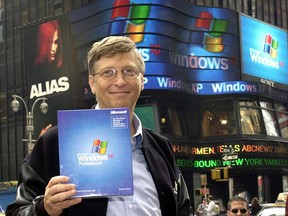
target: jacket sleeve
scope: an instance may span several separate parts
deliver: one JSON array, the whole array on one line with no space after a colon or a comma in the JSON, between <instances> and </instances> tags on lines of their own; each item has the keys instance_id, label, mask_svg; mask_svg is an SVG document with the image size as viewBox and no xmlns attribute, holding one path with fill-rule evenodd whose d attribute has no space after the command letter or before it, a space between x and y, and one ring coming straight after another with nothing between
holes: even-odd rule
<instances>
[{"instance_id":1,"label":"jacket sleeve","mask_svg":"<svg viewBox=\"0 0 288 216\"><path fill-rule=\"evenodd\" d=\"M152 131L147 129L143 129L143 152L155 183L159 197L161 210L163 216L170 215L185 216L189 215L190 209L190 200L189 195L184 179L180 170L176 162L172 144L167 138L155 133Z\"/></svg>"},{"instance_id":2,"label":"jacket sleeve","mask_svg":"<svg viewBox=\"0 0 288 216\"><path fill-rule=\"evenodd\" d=\"M179 175L177 187L178 193L177 201L178 209L178 215L181 216L185 216L189 215L190 211L190 200L188 190L186 186L186 184L183 177L181 173Z\"/></svg>"},{"instance_id":3,"label":"jacket sleeve","mask_svg":"<svg viewBox=\"0 0 288 216\"><path fill-rule=\"evenodd\" d=\"M15 201L8 206L6 210L6 216L32 216L41 215L45 216L48 215L44 208L43 197L44 192L39 188L45 188L45 183L33 168L28 163L24 161L20 169L20 173L19 184L17 189L17 193Z\"/></svg>"},{"instance_id":4,"label":"jacket sleeve","mask_svg":"<svg viewBox=\"0 0 288 216\"><path fill-rule=\"evenodd\" d=\"M43 216L48 215L46 212L44 207L43 196L45 192L46 185L53 176L59 175L58 149L57 128L51 128L43 135L38 139L31 153L27 155L22 164L19 170L18 186L15 201L8 205L6 212L6 216L30 216L39 215Z\"/></svg>"},{"instance_id":5,"label":"jacket sleeve","mask_svg":"<svg viewBox=\"0 0 288 216\"><path fill-rule=\"evenodd\" d=\"M214 205L214 201L210 201L208 205L207 212L207 213L211 214L213 211Z\"/></svg>"}]
</instances>

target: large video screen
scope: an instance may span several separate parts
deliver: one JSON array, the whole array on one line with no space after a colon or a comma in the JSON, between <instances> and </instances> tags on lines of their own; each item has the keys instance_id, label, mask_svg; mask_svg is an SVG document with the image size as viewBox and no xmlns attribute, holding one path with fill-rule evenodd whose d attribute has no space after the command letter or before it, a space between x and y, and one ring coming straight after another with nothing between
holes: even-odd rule
<instances>
[{"instance_id":1,"label":"large video screen","mask_svg":"<svg viewBox=\"0 0 288 216\"><path fill-rule=\"evenodd\" d=\"M150 76L165 77L175 79L180 79L186 82L203 82L240 80L240 64L238 18L238 13L232 10L220 8L213 8L197 6L184 1L160 0L154 0L152 4L150 0L100 0L91 5L71 11L69 15L71 26L71 31L76 51L77 59L81 65L86 56L87 51L93 43L108 35L126 35L132 39L136 44L146 63L147 69L145 75L147 83ZM147 88L160 88L159 83L155 86L147 84Z\"/></svg>"},{"instance_id":2,"label":"large video screen","mask_svg":"<svg viewBox=\"0 0 288 216\"><path fill-rule=\"evenodd\" d=\"M287 65L288 61L287 48L288 50L287 41L287 32L282 29L280 29L244 15L240 14L240 26L241 46L242 68L242 79L244 80L260 82L268 85L274 87L287 90L288 88L288 70Z\"/></svg>"}]
</instances>

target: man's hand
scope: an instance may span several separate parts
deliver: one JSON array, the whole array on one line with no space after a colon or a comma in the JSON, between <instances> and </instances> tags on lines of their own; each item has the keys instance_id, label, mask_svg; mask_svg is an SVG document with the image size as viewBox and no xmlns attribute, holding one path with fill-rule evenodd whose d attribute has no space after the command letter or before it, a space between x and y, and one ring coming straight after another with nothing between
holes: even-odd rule
<instances>
[{"instance_id":1,"label":"man's hand","mask_svg":"<svg viewBox=\"0 0 288 216\"><path fill-rule=\"evenodd\" d=\"M48 214L52 216L58 216L62 214L63 210L69 207L77 204L81 202L83 200L80 198L72 198L70 197L76 194L76 188L75 184L67 184L67 183L69 179L67 176L57 176L52 178L51 178L47 186L46 187L44 198L44 206Z\"/></svg>"}]
</instances>

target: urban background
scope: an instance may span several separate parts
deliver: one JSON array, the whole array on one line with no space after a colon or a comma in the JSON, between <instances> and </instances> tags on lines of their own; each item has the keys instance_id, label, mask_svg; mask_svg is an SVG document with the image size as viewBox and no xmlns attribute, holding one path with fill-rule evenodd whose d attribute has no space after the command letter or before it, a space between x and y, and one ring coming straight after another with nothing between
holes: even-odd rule
<instances>
[{"instance_id":1,"label":"urban background","mask_svg":"<svg viewBox=\"0 0 288 216\"><path fill-rule=\"evenodd\" d=\"M90 108L94 101L86 85L85 77L87 73L84 54L92 42L82 42L88 39L78 33L83 26L77 26L77 22L82 18L78 16L85 11L90 14L89 8L94 9L101 6L102 1L92 0L0 0L0 141L0 182L8 182L17 180L17 171L32 144L39 134L42 128L50 124L57 124L56 120L50 117L60 109L73 109ZM282 132L270 133L269 129L259 123L259 136L254 137L246 136L239 141L239 137L246 134L253 135L258 133L242 125L235 120L235 132L223 130L213 133L209 130L203 128L204 122L185 128L187 136L182 132L181 121L170 110L178 109L176 105L180 100L187 101L188 95L177 92L170 95L169 100L162 103L164 91L147 88L140 99L139 105L148 104L153 104L153 108L157 107L158 114L151 115L160 121L154 124L146 123L153 129L158 130L163 134L175 134L170 137L175 144L175 151L179 165L183 172L192 197L199 202L199 196L203 191L203 186L220 193L217 183L212 180L211 170L214 166L202 165L199 159L198 168L193 161L193 167L189 165L197 151L213 151L213 147L234 152L247 146L247 141L258 146L265 145L271 148L275 148L276 144L280 144L282 156L287 154L288 135L285 135L280 125L274 127ZM192 6L204 6L209 12L211 8L222 8L241 13L285 32L288 28L288 0L208 0L174 1L170 0L167 5L178 5L188 4ZM281 99L282 89L287 90L287 85L280 85L280 88L272 88L277 90L277 96L273 97L274 93L267 99L264 95L260 96L245 94L235 99L233 94L221 95L222 101L215 103L216 96L189 96L189 100L199 101L199 107L191 109L209 119L211 108L220 110L224 108L239 111L239 115L254 103L253 107L261 110L263 100L267 105L268 112L273 112L278 117L276 104L280 101L285 111L281 113L284 118L288 118L287 110L287 98ZM39 80L48 80L49 76L47 68L32 68L28 60L35 57L37 44L33 42L37 34L37 29L41 24L56 20L61 28L61 48L64 54L62 60L58 62L58 66L63 63L63 67L59 71L60 75L56 75L43 85L38 85ZM262 201L274 201L275 195L287 188L287 168L279 167L267 174L267 170L259 168L252 184L256 189L249 195L260 196ZM168 118L160 117L159 112L166 109L163 104L167 104L167 113L170 117L170 122L180 122L178 126L169 126ZM235 178L243 172L253 172L253 167L247 166L234 171ZM144 121L147 110L139 106L138 110ZM267 189L272 185L272 179L268 180L271 173L277 176L273 181L274 192ZM203 173L208 176L208 186L200 177ZM235 56L240 55L240 45L234 47ZM237 191L242 192L242 186L250 184L249 182L240 183ZM200 116L193 115L191 121L199 122ZM259 184L262 184L262 180L267 182L265 186L259 191ZM234 71L240 71L242 64L236 65ZM228 199L229 193L227 188L226 196L222 198L224 202ZM49 98L49 91L55 93L54 98ZM271 80L266 80L266 84L273 87ZM202 150L198 147L205 144L208 148ZM199 137L197 131L200 126L202 131ZM210 82L221 81L212 77ZM193 152L191 158L187 157L189 151ZM209 157L202 152L203 160ZM158 48L154 47L154 54L157 55ZM231 34L240 34L234 29ZM239 80L244 80L245 76L239 76ZM160 9L158 16L161 17L163 13ZM217 155L212 155L211 161L215 159ZM266 178L259 178L259 176L269 176ZM214 143L210 140L217 137ZM230 148L222 147L223 143ZM238 81L232 78L228 81ZM237 189L237 179L234 183ZM245 16L240 20L244 22ZM66 77L70 79L68 84ZM197 169L202 166L203 170ZM240 21L235 18L235 22ZM263 193L261 197L258 193Z\"/></svg>"}]
</instances>

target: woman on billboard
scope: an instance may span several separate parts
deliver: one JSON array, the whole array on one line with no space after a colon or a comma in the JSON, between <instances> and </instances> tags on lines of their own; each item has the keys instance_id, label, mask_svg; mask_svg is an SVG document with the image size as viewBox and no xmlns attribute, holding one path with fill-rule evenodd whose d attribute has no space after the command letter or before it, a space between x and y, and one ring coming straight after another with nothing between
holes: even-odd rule
<instances>
[{"instance_id":1,"label":"woman on billboard","mask_svg":"<svg viewBox=\"0 0 288 216\"><path fill-rule=\"evenodd\" d=\"M46 22L40 25L38 31L38 39L37 41L38 49L35 61L35 66L47 66L50 68L56 68L56 69L61 67L63 63L63 57L62 38L60 29L59 24L57 20L53 20L53 21Z\"/></svg>"}]
</instances>

